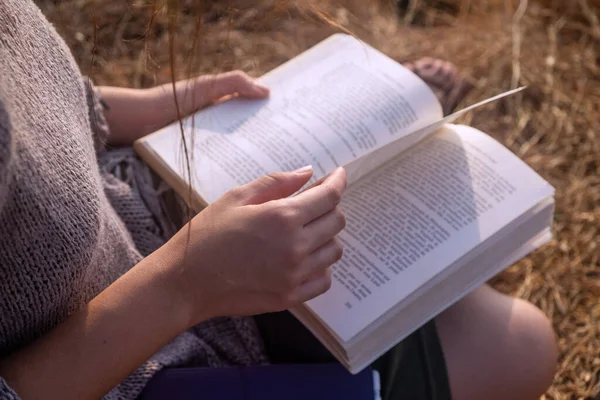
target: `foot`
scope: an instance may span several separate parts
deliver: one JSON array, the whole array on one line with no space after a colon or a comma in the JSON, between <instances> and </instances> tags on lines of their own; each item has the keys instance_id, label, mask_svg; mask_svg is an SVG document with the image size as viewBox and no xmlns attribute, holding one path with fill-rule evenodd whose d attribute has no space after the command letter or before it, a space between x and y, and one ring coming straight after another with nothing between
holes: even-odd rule
<instances>
[{"instance_id":1,"label":"foot","mask_svg":"<svg viewBox=\"0 0 600 400\"><path fill-rule=\"evenodd\" d=\"M455 66L451 63L443 60L429 57L424 57L414 62L410 62L403 65L418 76L431 87L438 97L445 115L452 113L474 86L459 76Z\"/></svg>"}]
</instances>

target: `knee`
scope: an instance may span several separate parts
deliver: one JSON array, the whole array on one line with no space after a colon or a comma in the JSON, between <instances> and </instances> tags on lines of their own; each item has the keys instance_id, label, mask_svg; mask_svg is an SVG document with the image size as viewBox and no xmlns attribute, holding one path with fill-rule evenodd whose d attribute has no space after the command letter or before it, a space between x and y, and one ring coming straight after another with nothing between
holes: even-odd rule
<instances>
[{"instance_id":1,"label":"knee","mask_svg":"<svg viewBox=\"0 0 600 400\"><path fill-rule=\"evenodd\" d=\"M539 398L548 388L552 384L556 370L559 352L556 337L550 321L542 311L529 302L519 299L514 299L513 312L510 324L507 348L510 352L511 364L517 367L506 372L513 375L513 379L520 383L523 390L523 399L532 398Z\"/></svg>"},{"instance_id":2,"label":"knee","mask_svg":"<svg viewBox=\"0 0 600 400\"><path fill-rule=\"evenodd\" d=\"M557 364L558 352L556 338L549 319L539 309L529 302L504 295L484 285L436 318L441 341L447 363L452 393L454 399L503 399L522 400L537 399L547 390L553 380Z\"/></svg>"}]
</instances>

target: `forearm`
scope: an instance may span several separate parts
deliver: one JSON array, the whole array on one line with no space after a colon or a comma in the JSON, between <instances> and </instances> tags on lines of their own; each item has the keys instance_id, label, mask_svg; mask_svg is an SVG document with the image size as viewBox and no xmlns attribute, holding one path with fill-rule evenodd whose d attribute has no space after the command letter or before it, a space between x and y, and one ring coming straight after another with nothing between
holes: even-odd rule
<instances>
[{"instance_id":1,"label":"forearm","mask_svg":"<svg viewBox=\"0 0 600 400\"><path fill-rule=\"evenodd\" d=\"M105 113L111 132L109 143L115 145L129 145L139 138L155 131L170 123L175 121L217 101L236 95L246 98L262 99L268 96L269 90L238 70L224 74L200 76L192 79L176 82L174 89L172 84L166 84L150 89L141 90L110 87L99 87L107 107Z\"/></svg>"},{"instance_id":2,"label":"forearm","mask_svg":"<svg viewBox=\"0 0 600 400\"><path fill-rule=\"evenodd\" d=\"M178 295L172 289L171 280L159 257L144 260L106 289L81 310L70 317L55 329L29 346L0 361L0 374L23 399L35 398L80 399L99 398L122 380L171 339L189 327L187 311Z\"/></svg>"},{"instance_id":3,"label":"forearm","mask_svg":"<svg viewBox=\"0 0 600 400\"><path fill-rule=\"evenodd\" d=\"M113 145L130 145L136 140L165 126L175 121L180 117L187 116L205 103L204 99L197 95L196 87L202 78L177 82L175 86L175 92L177 96L177 105L173 93L173 87L170 83L149 89L133 89L113 87L100 87L99 89L106 105L105 114L111 133L109 141Z\"/></svg>"},{"instance_id":4,"label":"forearm","mask_svg":"<svg viewBox=\"0 0 600 400\"><path fill-rule=\"evenodd\" d=\"M151 89L135 89L112 87L98 87L106 106L104 113L110 129L109 144L114 146L131 145L135 140L148 134L171 122L174 112L166 109L157 107L155 103L154 94Z\"/></svg>"}]
</instances>

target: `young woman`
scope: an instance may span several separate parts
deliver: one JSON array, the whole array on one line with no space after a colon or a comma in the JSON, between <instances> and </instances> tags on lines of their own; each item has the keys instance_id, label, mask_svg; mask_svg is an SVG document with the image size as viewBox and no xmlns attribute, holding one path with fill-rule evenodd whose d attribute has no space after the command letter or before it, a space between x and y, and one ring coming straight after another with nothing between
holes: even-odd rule
<instances>
[{"instance_id":1,"label":"young woman","mask_svg":"<svg viewBox=\"0 0 600 400\"><path fill-rule=\"evenodd\" d=\"M345 188L345 172L339 168L321 185L293 198L287 198L311 178L311 167L292 172L272 174L228 192L167 241L157 196L150 189L148 172L129 150L108 151L106 144L128 146L136 139L176 119L171 86L142 90L102 88L106 120L92 86L81 75L66 46L31 0L3 0L0 4L0 399L37 399L136 398L154 372L163 367L245 365L273 362L319 362L330 357L286 312L273 314L325 292L330 284L328 267L342 256L336 236L344 226L344 217L337 207ZM482 287L421 329L376 363L383 376L384 398L461 399L534 399L544 392L551 381L556 363L556 344L550 325L542 313L530 304ZM184 115L230 93L255 99L267 96L269 91L238 71L176 84L175 89ZM429 59L411 66L418 74L445 82L456 75L447 65ZM284 332L302 340L282 339ZM457 89L450 84L449 100Z\"/></svg>"}]
</instances>

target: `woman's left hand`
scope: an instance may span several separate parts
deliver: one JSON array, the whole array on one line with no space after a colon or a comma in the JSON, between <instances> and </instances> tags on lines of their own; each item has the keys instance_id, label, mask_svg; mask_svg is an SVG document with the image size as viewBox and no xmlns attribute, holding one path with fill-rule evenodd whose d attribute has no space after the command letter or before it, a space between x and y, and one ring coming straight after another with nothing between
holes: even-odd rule
<instances>
[{"instance_id":1,"label":"woman's left hand","mask_svg":"<svg viewBox=\"0 0 600 400\"><path fill-rule=\"evenodd\" d=\"M117 145L130 145L136 140L202 108L229 96L238 96L246 98L262 99L269 95L269 89L257 82L242 71L234 71L215 75L206 75L170 84L166 84L149 89L132 89L112 87L100 87L99 90L107 107L105 114L111 133L109 140L110 144Z\"/></svg>"},{"instance_id":2,"label":"woman's left hand","mask_svg":"<svg viewBox=\"0 0 600 400\"><path fill-rule=\"evenodd\" d=\"M214 75L206 75L184 81L177 82L176 89L182 112L186 114L196 111L228 96L236 95L245 98L261 99L267 97L269 93L269 89L265 86L260 84L242 71L232 71L230 72ZM156 94L159 98L167 94L167 101L173 101L173 90L172 85L169 84L150 89L156 92L161 92ZM188 91L191 95L187 95Z\"/></svg>"}]
</instances>

